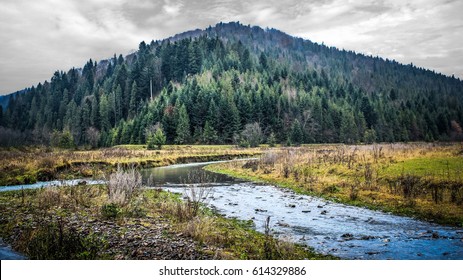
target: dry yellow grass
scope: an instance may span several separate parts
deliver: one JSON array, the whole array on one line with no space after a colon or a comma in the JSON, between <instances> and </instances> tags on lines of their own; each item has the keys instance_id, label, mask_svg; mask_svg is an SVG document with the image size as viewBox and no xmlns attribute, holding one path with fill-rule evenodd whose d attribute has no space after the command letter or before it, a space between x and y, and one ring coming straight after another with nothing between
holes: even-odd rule
<instances>
[{"instance_id":1,"label":"dry yellow grass","mask_svg":"<svg viewBox=\"0 0 463 280\"><path fill-rule=\"evenodd\" d=\"M254 180L261 180L292 188L297 191L325 197L335 201L391 211L395 213L427 219L446 224L463 225L463 178L461 174L463 167L462 144L439 144L413 143L408 144L356 145L351 146L341 145L332 145L326 146L318 145L293 148L276 148L265 153L259 160L245 163L241 162L232 162L210 167L212 170Z\"/></svg>"},{"instance_id":2,"label":"dry yellow grass","mask_svg":"<svg viewBox=\"0 0 463 280\"><path fill-rule=\"evenodd\" d=\"M150 167L163 166L171 164L214 160L253 156L262 153L262 148L246 149L238 149L231 146L220 145L186 146L166 146L161 150L146 150L143 145L128 145L87 151L74 151L44 148L40 147L17 149L8 149L0 150L0 185L7 185L24 184L55 179L66 179L76 177L98 177L109 171L113 170L118 164L129 165L134 165L142 167Z\"/></svg>"}]
</instances>

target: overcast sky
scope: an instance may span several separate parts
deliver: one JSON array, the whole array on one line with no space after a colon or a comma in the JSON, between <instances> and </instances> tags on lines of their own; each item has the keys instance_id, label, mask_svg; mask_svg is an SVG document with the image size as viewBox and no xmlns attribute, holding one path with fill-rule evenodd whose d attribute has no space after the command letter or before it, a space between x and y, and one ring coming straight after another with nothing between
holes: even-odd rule
<instances>
[{"instance_id":1,"label":"overcast sky","mask_svg":"<svg viewBox=\"0 0 463 280\"><path fill-rule=\"evenodd\" d=\"M0 0L0 94L5 94L34 85L50 78L55 70L67 70L72 67L82 67L89 58L99 60L111 57L114 53L125 54L138 47L139 42L166 38L177 33L198 28L202 29L219 22L240 21L241 23L275 28L292 35L328 45L391 59L407 64L411 62L416 65L463 78L463 0L416 0L412 1L392 0L353 1L339 0L310 0L306 1L290 0L252 0L248 1L226 0L217 1L199 0L140 0L136 1L122 0Z\"/></svg>"}]
</instances>

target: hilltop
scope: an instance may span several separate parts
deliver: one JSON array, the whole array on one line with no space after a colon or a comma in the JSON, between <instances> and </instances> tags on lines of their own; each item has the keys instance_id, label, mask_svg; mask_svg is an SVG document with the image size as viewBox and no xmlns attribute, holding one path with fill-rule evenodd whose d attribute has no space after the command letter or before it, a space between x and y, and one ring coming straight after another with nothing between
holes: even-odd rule
<instances>
[{"instance_id":1,"label":"hilltop","mask_svg":"<svg viewBox=\"0 0 463 280\"><path fill-rule=\"evenodd\" d=\"M390 59L368 56L327 46L291 36L275 29L264 29L233 22L223 23L201 30L188 31L163 40L140 43L137 51L125 57L121 55L98 62L90 59L82 69L73 68L66 72L57 71L50 80L10 97L8 107L0 111L0 145L47 144L66 146L87 145L95 147L122 144L144 144L151 132L161 127L169 143L187 144L196 143L234 143L252 146L252 136L257 136L257 143L265 142L293 144L342 142L346 143L411 141L458 140L462 137L463 112L462 108L463 84L461 80L410 65L404 65Z\"/></svg>"}]
</instances>

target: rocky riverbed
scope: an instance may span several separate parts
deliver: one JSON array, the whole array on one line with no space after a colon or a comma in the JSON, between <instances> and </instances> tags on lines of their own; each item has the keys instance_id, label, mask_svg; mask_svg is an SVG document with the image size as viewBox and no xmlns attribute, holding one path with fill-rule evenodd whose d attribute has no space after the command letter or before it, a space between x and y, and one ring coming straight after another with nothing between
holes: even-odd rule
<instances>
[{"instance_id":1,"label":"rocky riverbed","mask_svg":"<svg viewBox=\"0 0 463 280\"><path fill-rule=\"evenodd\" d=\"M99 220L94 217L84 217L74 214L65 219L58 220L52 219L38 220L31 215L25 213L19 215L23 216L23 223L14 227L11 235L5 237L5 241L15 249L23 253L27 256L33 251L27 244L23 244L25 236L31 236L32 230L59 222L67 232L73 232L75 236L84 237L92 236L91 239L99 249L97 253L98 258L121 259L147 259L151 260L156 259L179 259L186 260L209 259L213 258L213 249L199 244L190 238L174 230L167 220L163 218L147 218L116 220ZM2 246L5 252L2 256L2 259L20 259L23 257L18 254L7 254L6 249L11 251L10 247Z\"/></svg>"}]
</instances>

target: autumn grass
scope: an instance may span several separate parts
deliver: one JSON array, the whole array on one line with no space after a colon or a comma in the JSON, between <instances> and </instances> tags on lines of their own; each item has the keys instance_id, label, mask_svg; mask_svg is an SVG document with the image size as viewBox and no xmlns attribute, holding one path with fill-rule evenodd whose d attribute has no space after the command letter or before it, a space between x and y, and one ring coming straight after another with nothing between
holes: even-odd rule
<instances>
[{"instance_id":1,"label":"autumn grass","mask_svg":"<svg viewBox=\"0 0 463 280\"><path fill-rule=\"evenodd\" d=\"M391 212L402 215L410 216L443 224L463 226L463 179L461 175L463 168L462 146L458 144L432 144L420 143L400 144L367 145L355 146L334 145L326 146L320 145L295 148L279 148L268 151L258 160L245 163L241 162L233 162L207 166L210 170L250 180L266 182L292 189L299 193L319 196L338 202Z\"/></svg>"},{"instance_id":2,"label":"autumn grass","mask_svg":"<svg viewBox=\"0 0 463 280\"><path fill-rule=\"evenodd\" d=\"M169 164L229 159L254 156L262 153L263 148L245 149L239 149L229 145L185 145L181 146L171 145L164 146L162 150L153 151L147 150L145 145L125 145L95 150L75 151L56 149L44 147L28 147L0 149L0 186L7 185L29 184L38 181L46 181L56 179L69 179L87 177L101 177L105 174L115 170L118 164L126 166L152 167L165 166Z\"/></svg>"},{"instance_id":3,"label":"autumn grass","mask_svg":"<svg viewBox=\"0 0 463 280\"><path fill-rule=\"evenodd\" d=\"M0 192L0 237L10 243L14 249L33 259L112 259L118 257L107 252L113 245L110 233L102 232L100 226L94 227L100 222L109 221L123 228L138 223L147 226L168 222L170 230L163 234L169 243L169 236L183 235L197 242L199 250L211 258L224 259L332 259L332 257L318 254L308 248L275 239L271 236L256 232L251 221L242 221L234 219L227 219L202 206L193 216L188 209L191 205L184 202L179 195L155 189L146 189L131 197L129 201L122 203L113 202L107 185L92 186L54 187L31 190Z\"/></svg>"}]
</instances>

